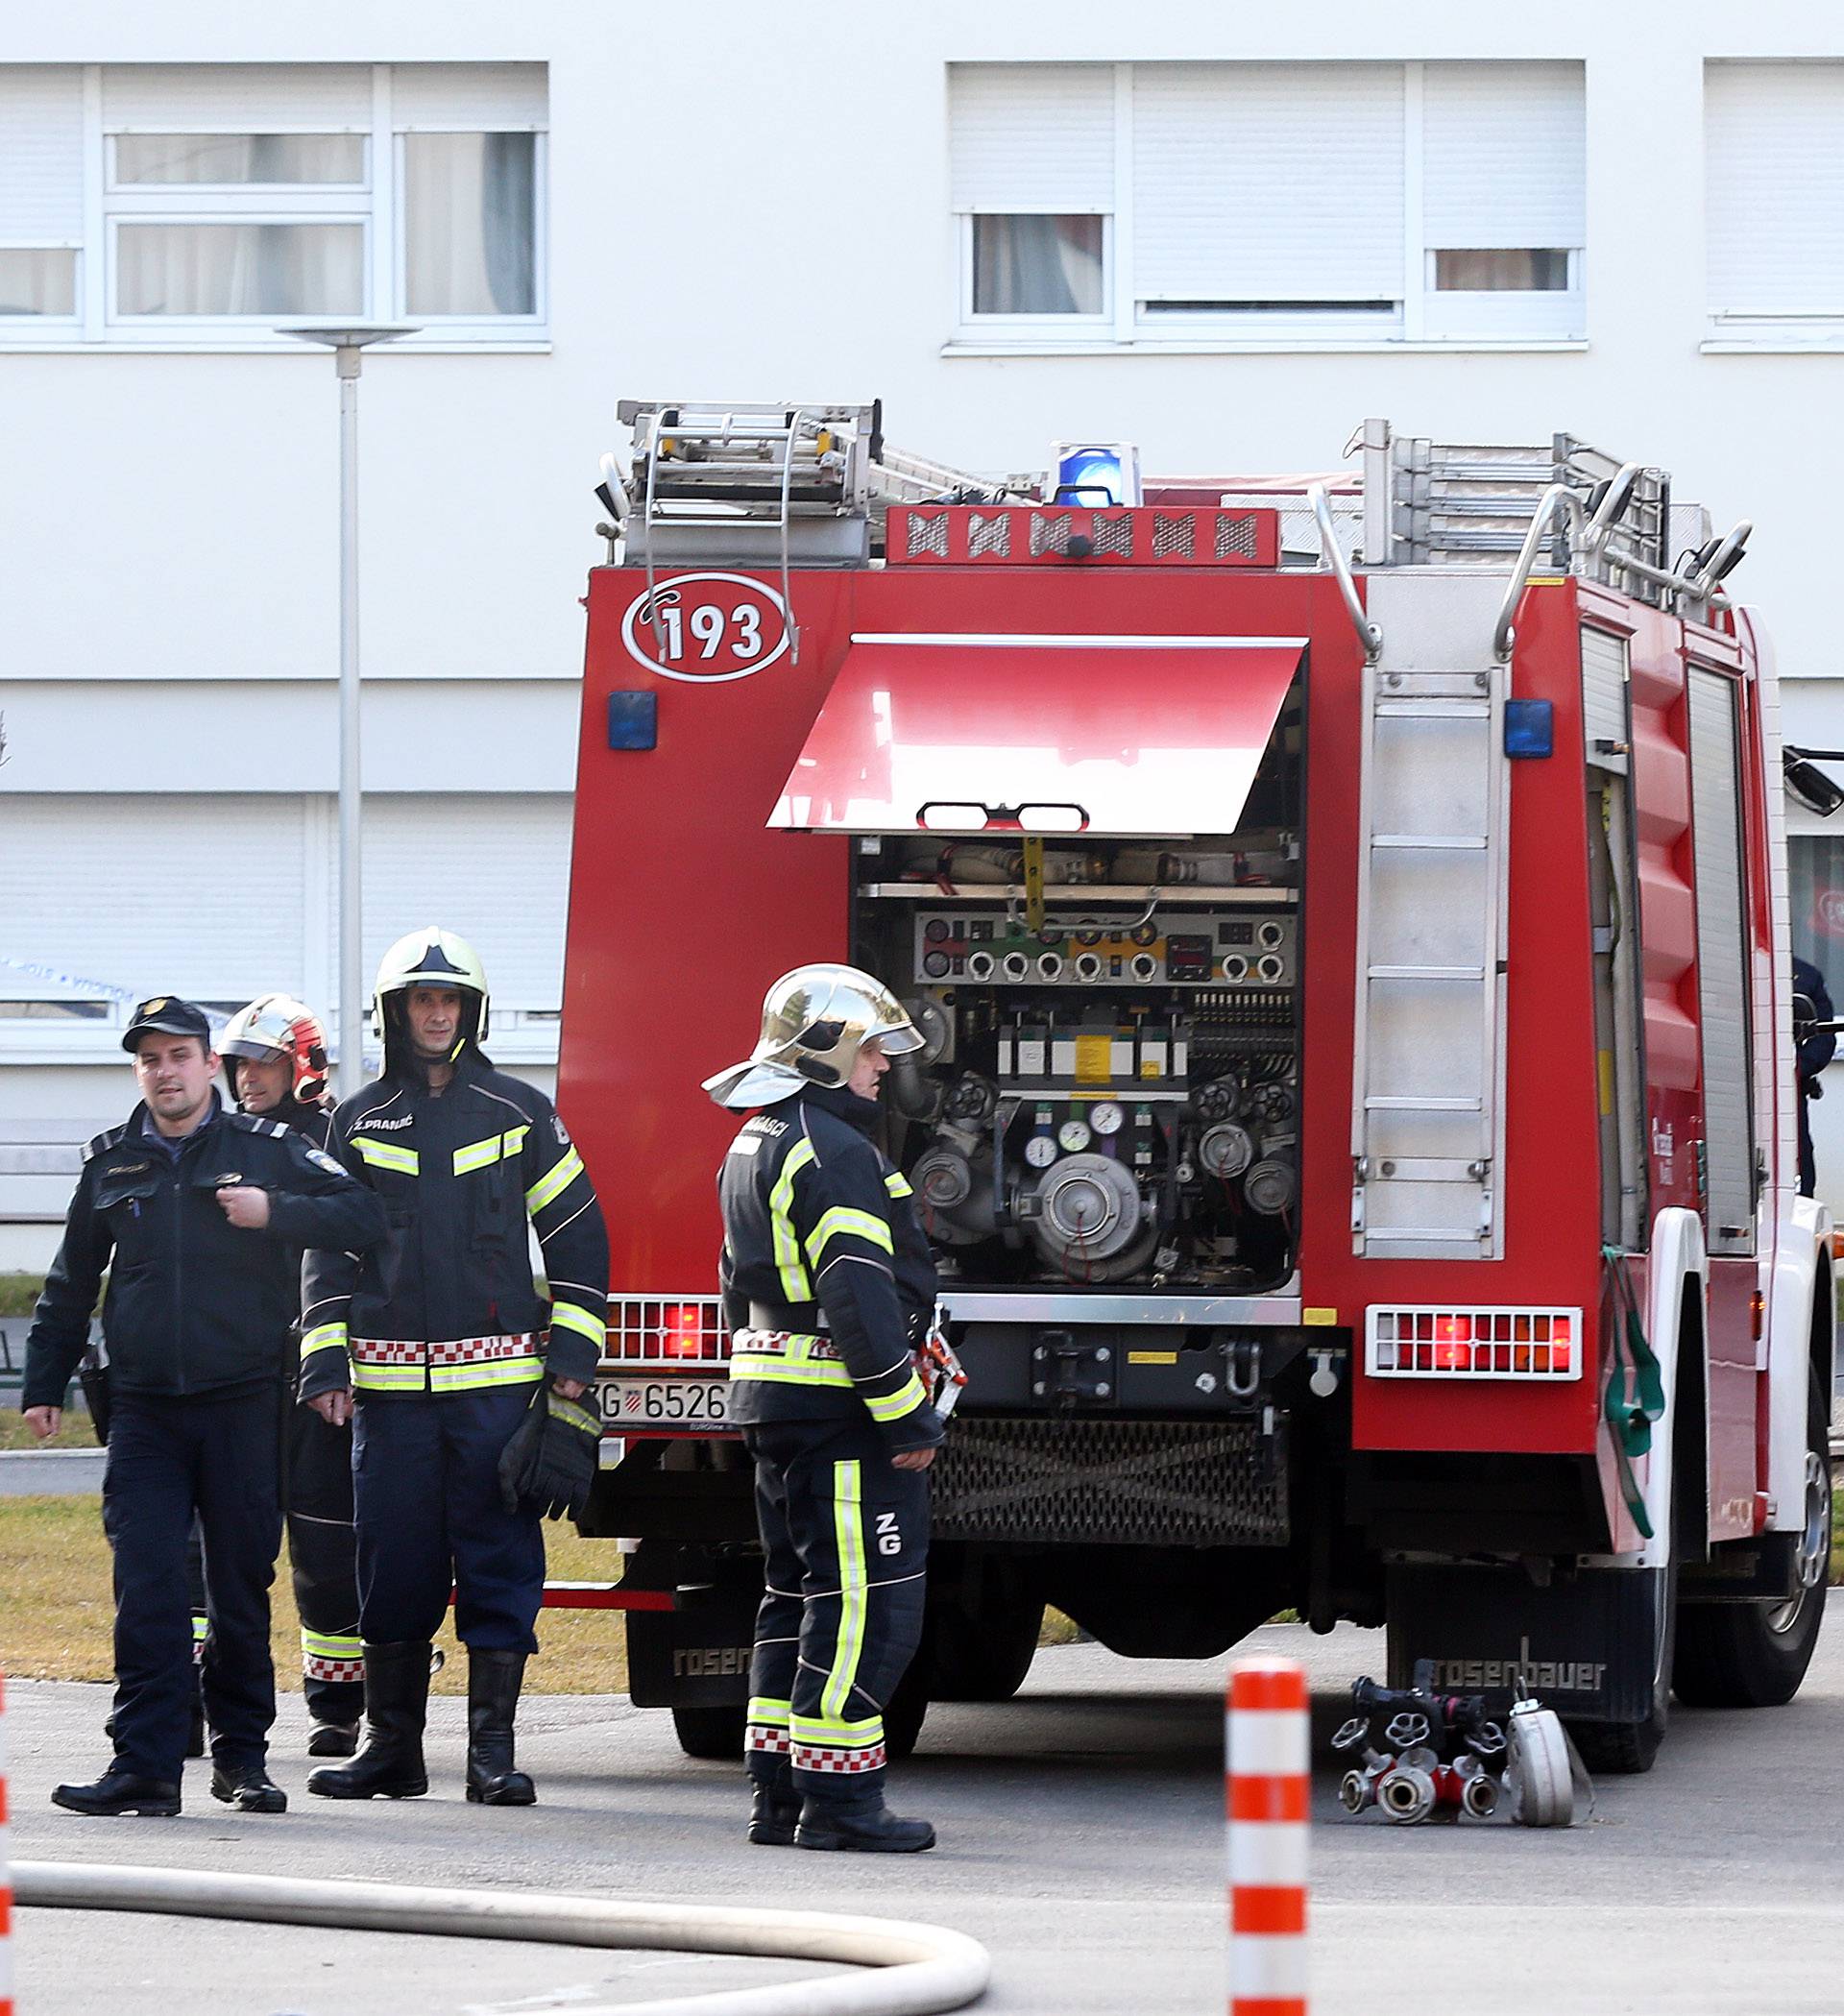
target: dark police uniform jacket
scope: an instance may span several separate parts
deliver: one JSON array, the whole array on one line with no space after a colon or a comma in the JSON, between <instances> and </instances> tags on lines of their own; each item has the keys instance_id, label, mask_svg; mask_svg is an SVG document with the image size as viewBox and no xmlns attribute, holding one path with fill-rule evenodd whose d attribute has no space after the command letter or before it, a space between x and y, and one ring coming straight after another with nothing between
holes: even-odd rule
<instances>
[{"instance_id":1,"label":"dark police uniform jacket","mask_svg":"<svg viewBox=\"0 0 1844 2016\"><path fill-rule=\"evenodd\" d=\"M252 1391L274 1381L285 1367L291 1326L299 1315L299 1251L323 1243L362 1251L382 1238L386 1226L381 1205L334 1160L281 1123L225 1110L220 1105L175 1156L144 1131L146 1106L138 1105L127 1122L89 1142L60 1251L37 1304L29 1339L22 1406L61 1405L67 1383L85 1348L88 1321L105 1270L110 1282L102 1313L113 1395L177 1397ZM234 1183L269 1191L270 1222L260 1230L232 1227L216 1199L217 1188Z\"/></svg>"},{"instance_id":2,"label":"dark police uniform jacket","mask_svg":"<svg viewBox=\"0 0 1844 2016\"><path fill-rule=\"evenodd\" d=\"M534 1382L547 1374L590 1383L594 1377L605 1335L609 1252L604 1219L584 1165L549 1101L536 1087L498 1072L472 1046L438 1097L414 1067L387 1073L336 1108L329 1151L381 1201L390 1226L387 1242L366 1256L328 1249L308 1253L303 1274L301 1397L328 1391L460 1393ZM526 1223L538 1235L552 1300L546 1304L534 1286Z\"/></svg>"},{"instance_id":3,"label":"dark police uniform jacket","mask_svg":"<svg viewBox=\"0 0 1844 2016\"><path fill-rule=\"evenodd\" d=\"M726 1325L732 1333L730 1415L740 1422L861 1420L868 1413L895 1451L934 1446L943 1439L942 1425L916 1374L911 1356L932 1320L938 1284L933 1259L910 1201L910 1185L871 1141L879 1107L845 1089L814 1087L775 1104L744 1122L720 1167L718 1186L725 1236L720 1270Z\"/></svg>"}]
</instances>

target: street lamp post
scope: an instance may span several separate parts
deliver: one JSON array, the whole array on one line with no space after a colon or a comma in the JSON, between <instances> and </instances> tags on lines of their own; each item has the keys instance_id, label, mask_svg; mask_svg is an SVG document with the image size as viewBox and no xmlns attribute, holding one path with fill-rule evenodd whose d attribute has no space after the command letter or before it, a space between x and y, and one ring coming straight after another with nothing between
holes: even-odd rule
<instances>
[{"instance_id":1,"label":"street lamp post","mask_svg":"<svg viewBox=\"0 0 1844 2016\"><path fill-rule=\"evenodd\" d=\"M360 717L357 489L357 387L363 349L417 332L411 326L296 327L280 333L331 348L335 353L340 398L340 523L339 803L338 890L339 911L337 1094L342 1101L361 1089L363 1051Z\"/></svg>"}]
</instances>

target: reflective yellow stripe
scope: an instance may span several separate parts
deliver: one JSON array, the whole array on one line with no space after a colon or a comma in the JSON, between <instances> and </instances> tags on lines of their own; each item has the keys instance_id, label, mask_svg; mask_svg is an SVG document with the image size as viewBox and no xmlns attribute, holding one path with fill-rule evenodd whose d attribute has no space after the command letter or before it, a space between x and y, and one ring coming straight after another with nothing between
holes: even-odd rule
<instances>
[{"instance_id":1,"label":"reflective yellow stripe","mask_svg":"<svg viewBox=\"0 0 1844 2016\"><path fill-rule=\"evenodd\" d=\"M514 1159L522 1153L530 1129L528 1126L522 1126L506 1130L502 1137L503 1153L506 1159Z\"/></svg>"},{"instance_id":2,"label":"reflective yellow stripe","mask_svg":"<svg viewBox=\"0 0 1844 2016\"><path fill-rule=\"evenodd\" d=\"M750 1697L745 1717L751 1723L773 1727L788 1727L791 1711L790 1700L766 1697Z\"/></svg>"},{"instance_id":3,"label":"reflective yellow stripe","mask_svg":"<svg viewBox=\"0 0 1844 2016\"><path fill-rule=\"evenodd\" d=\"M367 1165L393 1170L414 1176L420 1173L418 1151L365 1135L353 1135L351 1142Z\"/></svg>"},{"instance_id":4,"label":"reflective yellow stripe","mask_svg":"<svg viewBox=\"0 0 1844 2016\"><path fill-rule=\"evenodd\" d=\"M913 1195L912 1187L906 1178L899 1172L893 1172L886 1177L885 1183L887 1194L893 1198L905 1198Z\"/></svg>"},{"instance_id":5,"label":"reflective yellow stripe","mask_svg":"<svg viewBox=\"0 0 1844 2016\"><path fill-rule=\"evenodd\" d=\"M328 1348L346 1349L348 1343L348 1324L342 1321L320 1325L303 1333L299 1351L303 1361L318 1350Z\"/></svg>"},{"instance_id":6,"label":"reflective yellow stripe","mask_svg":"<svg viewBox=\"0 0 1844 2016\"><path fill-rule=\"evenodd\" d=\"M773 1253L785 1299L791 1303L805 1302L813 1299L811 1283L800 1257L800 1251L791 1217L794 1183L799 1172L816 1159L812 1141L804 1137L789 1152L769 1195Z\"/></svg>"},{"instance_id":7,"label":"reflective yellow stripe","mask_svg":"<svg viewBox=\"0 0 1844 2016\"><path fill-rule=\"evenodd\" d=\"M773 1358L733 1357L730 1368L730 1378L734 1381L750 1380L852 1389L852 1379L843 1365L828 1362L786 1362Z\"/></svg>"},{"instance_id":8,"label":"reflective yellow stripe","mask_svg":"<svg viewBox=\"0 0 1844 2016\"><path fill-rule=\"evenodd\" d=\"M797 1742L817 1746L872 1747L884 1741L884 1724L881 1714L856 1721L820 1715L790 1715L790 1732Z\"/></svg>"},{"instance_id":9,"label":"reflective yellow stripe","mask_svg":"<svg viewBox=\"0 0 1844 2016\"><path fill-rule=\"evenodd\" d=\"M207 1614L194 1612L192 1615L192 1633L195 1645L204 1643L208 1637L209 1625L209 1618Z\"/></svg>"},{"instance_id":10,"label":"reflective yellow stripe","mask_svg":"<svg viewBox=\"0 0 1844 2016\"><path fill-rule=\"evenodd\" d=\"M577 1176L583 1173L583 1164L577 1152L573 1147L526 1191L527 1212L534 1215L563 1192Z\"/></svg>"},{"instance_id":11,"label":"reflective yellow stripe","mask_svg":"<svg viewBox=\"0 0 1844 2016\"><path fill-rule=\"evenodd\" d=\"M453 1173L458 1176L497 1163L502 1155L502 1135L497 1133L491 1137L455 1149L452 1157Z\"/></svg>"},{"instance_id":12,"label":"reflective yellow stripe","mask_svg":"<svg viewBox=\"0 0 1844 2016\"><path fill-rule=\"evenodd\" d=\"M353 1365L352 1374L353 1387L358 1390L425 1390L427 1370L420 1365L376 1365L359 1362Z\"/></svg>"},{"instance_id":13,"label":"reflective yellow stripe","mask_svg":"<svg viewBox=\"0 0 1844 2016\"><path fill-rule=\"evenodd\" d=\"M862 1396L873 1420L881 1423L903 1418L925 1400L925 1395L919 1382L912 1372L901 1388L894 1393L878 1397Z\"/></svg>"},{"instance_id":14,"label":"reflective yellow stripe","mask_svg":"<svg viewBox=\"0 0 1844 2016\"><path fill-rule=\"evenodd\" d=\"M582 1335L600 1347L606 1338L606 1324L604 1320L574 1304L560 1301L553 1304L551 1312L551 1325L553 1329L560 1326Z\"/></svg>"},{"instance_id":15,"label":"reflective yellow stripe","mask_svg":"<svg viewBox=\"0 0 1844 2016\"><path fill-rule=\"evenodd\" d=\"M430 1391L440 1393L474 1390L530 1383L542 1377L544 1369L542 1359L532 1357L502 1360L488 1364L433 1367L430 1372Z\"/></svg>"},{"instance_id":16,"label":"reflective yellow stripe","mask_svg":"<svg viewBox=\"0 0 1844 2016\"><path fill-rule=\"evenodd\" d=\"M834 1236L843 1234L858 1236L888 1252L893 1252L893 1243L888 1224L874 1213L844 1206L833 1206L823 1213L807 1238L806 1247L810 1256L816 1266L825 1248Z\"/></svg>"},{"instance_id":17,"label":"reflective yellow stripe","mask_svg":"<svg viewBox=\"0 0 1844 2016\"><path fill-rule=\"evenodd\" d=\"M315 1633L304 1628L300 1632L303 1653L328 1659L357 1661L362 1658L363 1640L358 1635L345 1636Z\"/></svg>"},{"instance_id":18,"label":"reflective yellow stripe","mask_svg":"<svg viewBox=\"0 0 1844 2016\"><path fill-rule=\"evenodd\" d=\"M835 1535L840 1583L840 1613L831 1670L820 1702L822 1715L833 1720L840 1719L849 1701L862 1649L866 1602L866 1579L861 1518L861 1465L855 1460L835 1463Z\"/></svg>"}]
</instances>

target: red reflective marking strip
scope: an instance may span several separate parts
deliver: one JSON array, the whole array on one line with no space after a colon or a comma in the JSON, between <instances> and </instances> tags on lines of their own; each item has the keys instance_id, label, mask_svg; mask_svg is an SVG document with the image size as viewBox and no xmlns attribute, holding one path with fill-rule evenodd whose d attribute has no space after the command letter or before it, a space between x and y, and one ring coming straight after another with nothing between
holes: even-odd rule
<instances>
[{"instance_id":1,"label":"red reflective marking strip","mask_svg":"<svg viewBox=\"0 0 1844 2016\"><path fill-rule=\"evenodd\" d=\"M1288 1664L1264 1666L1250 1664L1235 1668L1230 1679L1229 1705L1238 1710L1306 1710L1309 1704L1309 1693L1304 1669Z\"/></svg>"},{"instance_id":2,"label":"red reflective marking strip","mask_svg":"<svg viewBox=\"0 0 1844 2016\"><path fill-rule=\"evenodd\" d=\"M1308 2005L1304 1997L1250 1997L1237 1995L1232 1997L1230 2007L1231 2016L1308 2016Z\"/></svg>"},{"instance_id":3,"label":"red reflective marking strip","mask_svg":"<svg viewBox=\"0 0 1844 2016\"><path fill-rule=\"evenodd\" d=\"M1303 1934L1306 1929L1306 1889L1298 1885L1238 1885L1231 1889L1231 1929L1234 1932L1269 1935Z\"/></svg>"},{"instance_id":4,"label":"red reflective marking strip","mask_svg":"<svg viewBox=\"0 0 1844 2016\"><path fill-rule=\"evenodd\" d=\"M542 1607L548 1609L620 1610L670 1612L676 1608L675 1594L668 1591L628 1590L617 1587L601 1588L579 1588L546 1585Z\"/></svg>"},{"instance_id":5,"label":"red reflective marking strip","mask_svg":"<svg viewBox=\"0 0 1844 2016\"><path fill-rule=\"evenodd\" d=\"M1304 1821L1308 1816L1309 1779L1303 1774L1271 1775L1232 1774L1228 1781L1227 1805L1230 1821Z\"/></svg>"}]
</instances>

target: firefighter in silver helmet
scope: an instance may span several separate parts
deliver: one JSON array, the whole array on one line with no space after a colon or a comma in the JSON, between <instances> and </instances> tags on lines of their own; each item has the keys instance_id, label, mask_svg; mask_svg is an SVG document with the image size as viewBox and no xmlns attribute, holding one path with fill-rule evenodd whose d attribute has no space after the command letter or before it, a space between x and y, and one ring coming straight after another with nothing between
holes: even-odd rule
<instances>
[{"instance_id":1,"label":"firefighter in silver helmet","mask_svg":"<svg viewBox=\"0 0 1844 2016\"><path fill-rule=\"evenodd\" d=\"M366 1712L366 1747L349 1763L313 1772L307 1788L327 1798L414 1797L428 1789L422 1744L432 1642L454 1587L457 1634L469 1651L468 1799L491 1805L531 1805L536 1791L514 1762L514 1718L544 1588L543 1515L581 1510L595 1470L601 1422L586 1395L599 1359L605 1325L608 1244L602 1214L580 1156L549 1101L531 1085L496 1071L482 1050L490 1010L485 968L465 939L433 925L400 939L382 958L374 993L384 1072L335 1112L330 1152L383 1199L392 1230L375 1255L311 1252L305 1269L301 1396L331 1423L353 1418L357 1557ZM540 1241L550 1300L534 1286L526 1225Z\"/></svg>"},{"instance_id":2,"label":"firefighter in silver helmet","mask_svg":"<svg viewBox=\"0 0 1844 2016\"><path fill-rule=\"evenodd\" d=\"M891 1058L922 1045L903 1007L878 980L850 966L814 963L777 980L764 1002L760 1039L749 1058L704 1084L719 1105L755 1111L738 1133L719 1170L724 1312L732 1342L730 1410L753 1457L765 1579L751 1672L746 1752L754 1798L747 1836L757 1844L905 1853L934 1846L933 1827L887 1811L884 1712L921 1638L930 1512L927 1473L944 1427L917 1376L913 1353L930 1332L937 1284L906 1179L875 1146L878 1084Z\"/></svg>"},{"instance_id":3,"label":"firefighter in silver helmet","mask_svg":"<svg viewBox=\"0 0 1844 2016\"><path fill-rule=\"evenodd\" d=\"M354 1753L363 1711L362 1662L355 1570L350 1423L333 1424L311 1408L295 1404L291 1367L283 1438L283 1497L292 1580L301 1627L303 1693L311 1722L307 1747L311 1757L345 1757ZM232 1097L242 1112L290 1127L319 1150L328 1148L332 1123L327 1035L320 1019L302 1002L282 992L258 996L229 1020L218 1046Z\"/></svg>"}]
</instances>

